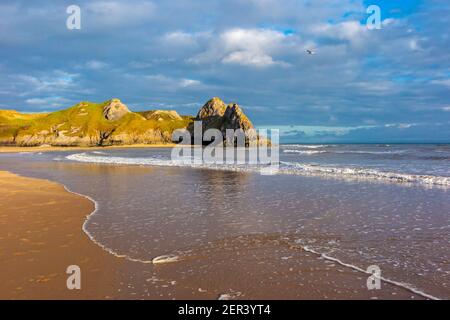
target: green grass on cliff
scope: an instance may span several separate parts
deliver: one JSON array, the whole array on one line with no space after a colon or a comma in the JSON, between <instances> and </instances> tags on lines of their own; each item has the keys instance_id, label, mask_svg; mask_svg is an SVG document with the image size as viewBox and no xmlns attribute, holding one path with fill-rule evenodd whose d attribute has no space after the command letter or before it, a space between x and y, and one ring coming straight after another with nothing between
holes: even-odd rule
<instances>
[{"instance_id":1,"label":"green grass on cliff","mask_svg":"<svg viewBox=\"0 0 450 320\"><path fill-rule=\"evenodd\" d=\"M159 121L152 119L147 119L139 113L131 112L119 119L114 121L108 120L103 116L103 108L111 101L106 101L102 103L82 102L67 109L49 113L41 114L24 114L11 110L0 110L0 143L13 140L16 135L50 135L57 131L69 137L87 137L96 136L101 132L109 132L114 131L115 134L138 134L143 133L149 130L160 130L162 133L166 131L171 134L175 129L184 128L192 121L192 117L184 117L175 120L171 119L163 119L163 121Z\"/></svg>"}]
</instances>

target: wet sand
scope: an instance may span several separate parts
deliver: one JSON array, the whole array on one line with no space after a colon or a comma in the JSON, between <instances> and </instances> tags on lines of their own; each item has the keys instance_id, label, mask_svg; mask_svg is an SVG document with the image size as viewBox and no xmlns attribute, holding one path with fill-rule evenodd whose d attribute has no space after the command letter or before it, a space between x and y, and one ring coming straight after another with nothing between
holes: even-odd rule
<instances>
[{"instance_id":1,"label":"wet sand","mask_svg":"<svg viewBox=\"0 0 450 320\"><path fill-rule=\"evenodd\" d=\"M421 299L422 297L402 288L382 282L382 290L367 290L366 283L368 275L327 260L316 254L306 251L284 236L264 234L233 237L212 242L211 247L195 246L179 261L154 265L129 261L106 252L89 239L82 229L85 217L93 211L94 205L88 199L66 191L63 186L49 181L22 177L0 170L0 284L0 299L211 299L225 298L234 299ZM67 290L66 285L66 267L73 264L80 266L82 274L82 290ZM113 171L124 170L144 174L143 168L111 167ZM151 250L156 244L152 241L145 241L145 247Z\"/></svg>"},{"instance_id":2,"label":"wet sand","mask_svg":"<svg viewBox=\"0 0 450 320\"><path fill-rule=\"evenodd\" d=\"M0 171L0 295L0 299L101 299L113 297L116 292L116 277L123 261L110 255L94 244L82 231L82 225L86 216L94 210L94 205L89 199L67 192L61 185L47 181L18 176L4 171ZM66 268L70 265L78 265L81 269L81 290L68 290L66 284L67 277Z\"/></svg>"}]
</instances>

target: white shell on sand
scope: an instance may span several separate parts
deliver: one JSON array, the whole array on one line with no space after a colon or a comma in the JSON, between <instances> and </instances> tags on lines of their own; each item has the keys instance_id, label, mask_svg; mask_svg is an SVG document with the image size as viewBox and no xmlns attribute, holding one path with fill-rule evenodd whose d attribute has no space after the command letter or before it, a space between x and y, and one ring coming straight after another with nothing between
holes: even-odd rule
<instances>
[{"instance_id":1,"label":"white shell on sand","mask_svg":"<svg viewBox=\"0 0 450 320\"><path fill-rule=\"evenodd\" d=\"M160 264L167 263L176 262L180 260L180 257L175 255L162 255L157 257L156 257L152 259L152 263L155 264Z\"/></svg>"}]
</instances>

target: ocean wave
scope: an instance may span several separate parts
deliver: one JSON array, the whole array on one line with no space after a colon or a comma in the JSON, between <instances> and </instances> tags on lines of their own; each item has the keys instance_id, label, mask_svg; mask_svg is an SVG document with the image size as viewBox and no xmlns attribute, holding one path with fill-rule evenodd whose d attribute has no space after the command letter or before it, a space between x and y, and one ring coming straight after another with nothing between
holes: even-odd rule
<instances>
[{"instance_id":1,"label":"ocean wave","mask_svg":"<svg viewBox=\"0 0 450 320\"><path fill-rule=\"evenodd\" d=\"M188 165L191 159L189 158L181 159L177 161L166 159L153 158L149 157L143 158L135 158L112 156L94 156L87 153L80 153L67 156L66 155L66 159L80 162L95 163L113 164L130 165L143 165L166 166L184 166Z\"/></svg>"},{"instance_id":2,"label":"ocean wave","mask_svg":"<svg viewBox=\"0 0 450 320\"><path fill-rule=\"evenodd\" d=\"M293 144L284 144L286 145L282 145L282 147L292 147L297 148L314 149L327 147L334 146L332 145L311 145Z\"/></svg>"},{"instance_id":3,"label":"ocean wave","mask_svg":"<svg viewBox=\"0 0 450 320\"><path fill-rule=\"evenodd\" d=\"M286 149L282 151L284 152L282 153L289 153L304 154L308 155L324 153L328 151L322 150L302 150L290 149Z\"/></svg>"},{"instance_id":4,"label":"ocean wave","mask_svg":"<svg viewBox=\"0 0 450 320\"><path fill-rule=\"evenodd\" d=\"M375 151L369 150L342 150L334 148L328 148L329 147L334 147L330 145L315 145L311 146L305 145L283 145L281 149L285 153L311 154L323 153L338 154L359 154L382 155L399 155L403 154L408 153L408 150L391 150L381 151L373 150ZM309 150L310 149L323 149L321 150ZM290 146L289 150L285 148ZM323 148L327 148L325 151ZM308 150L303 150L307 148Z\"/></svg>"},{"instance_id":5,"label":"ocean wave","mask_svg":"<svg viewBox=\"0 0 450 320\"><path fill-rule=\"evenodd\" d=\"M348 179L355 180L374 180L398 183L411 184L416 184L428 186L450 187L450 177L401 173L362 168L337 167L318 165L304 164L296 162L290 162L280 161L280 165L276 174L297 175L327 177ZM66 159L74 161L90 163L116 164L125 165L144 165L163 166L184 167L199 168L230 171L259 172L267 166L246 164L242 165L220 164L207 164L209 163L198 164L192 163L191 159L179 160L162 159L146 157L147 158L136 158L101 156L95 156L83 153L66 156Z\"/></svg>"},{"instance_id":6,"label":"ocean wave","mask_svg":"<svg viewBox=\"0 0 450 320\"><path fill-rule=\"evenodd\" d=\"M330 151L330 152L338 154L364 154L383 155L394 155L403 154L409 152L406 150L401 150L381 151L377 151L357 150L345 150L339 151L341 150L337 150L335 151Z\"/></svg>"},{"instance_id":7,"label":"ocean wave","mask_svg":"<svg viewBox=\"0 0 450 320\"><path fill-rule=\"evenodd\" d=\"M390 151L376 151L358 150L346 150L344 151L331 151L334 153L338 153L343 154L347 153L352 154L402 154L407 152L406 150Z\"/></svg>"},{"instance_id":8,"label":"ocean wave","mask_svg":"<svg viewBox=\"0 0 450 320\"><path fill-rule=\"evenodd\" d=\"M433 185L440 186L450 186L450 177L426 175L410 174L377 170L373 169L361 168L337 167L312 165L289 162L280 162L291 169L280 168L280 171L288 171L284 173L320 176L341 177L362 179L375 180L379 180L403 183L415 183L433 186Z\"/></svg>"}]
</instances>

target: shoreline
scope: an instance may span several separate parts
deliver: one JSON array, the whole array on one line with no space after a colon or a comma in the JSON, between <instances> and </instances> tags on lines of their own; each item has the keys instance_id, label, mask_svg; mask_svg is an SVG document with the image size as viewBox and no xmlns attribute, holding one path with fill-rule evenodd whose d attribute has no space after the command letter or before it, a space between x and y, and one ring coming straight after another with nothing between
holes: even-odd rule
<instances>
[{"instance_id":1,"label":"shoreline","mask_svg":"<svg viewBox=\"0 0 450 320\"><path fill-rule=\"evenodd\" d=\"M43 179L28 178L5 171L0 171L0 209L5 202L7 211L11 206L1 198L11 200L5 194L5 180L13 179L6 188L12 189L11 185L15 186L14 193L22 194L29 204L30 193L37 193L42 203L37 203L35 198L31 200L31 204L25 209L30 213L37 206L46 215L52 207L56 207L56 219L47 218L54 226L53 231L59 231L66 236L74 237L73 232L60 227L69 217L60 214L71 209L68 215L76 216L76 235L78 239L71 246L61 245L70 253L71 259L67 259L67 266L73 264L79 265L82 271L82 279L88 278L88 282L82 281L82 290L67 290L66 285L67 275L64 268L59 268L58 273L49 271L42 271L42 267L53 270L49 262L56 263L61 261L61 254L55 254L57 261L53 261L48 251L45 255L40 264L36 267L26 260L27 254L22 251L12 252L13 261L6 261L6 267L0 279L5 285L0 290L0 298L8 299L113 299L122 296L115 280L120 273L126 270L143 270L143 264L152 264L151 260L140 260L115 252L96 241L85 228L90 217L98 211L98 203L88 196L71 191L66 185ZM341 282L356 285L357 282L351 270L366 274L365 270L347 264L314 251L305 246L300 251L295 253L300 261L304 261L306 265L322 268L314 259L306 256L311 253L344 266L346 270ZM439 299L407 285L382 277L381 281L393 291L397 292L399 298L407 298L407 291L419 298L432 299ZM163 267L169 272L171 278L189 265L193 268L195 261L186 261L178 265L167 264ZM42 193L50 194L60 194L65 193L72 201L68 204L60 199L51 201L47 198L42 199ZM203 294L202 292L196 293L192 292L187 296L177 290L173 294L182 294L181 297L191 299ZM0 214L0 231L5 224L3 220L8 221L8 214ZM24 218L19 221L28 225L36 223L32 215L27 216L31 223ZM29 253L42 255L38 252L33 252L33 241L27 241ZM198 286L197 281L184 283L187 288L194 288ZM208 293L204 294L206 299L213 299L217 294L211 294L212 288ZM5 255L0 250L0 262L5 265ZM57 246L58 242L48 242L47 252L50 246ZM27 237L19 233L17 237L20 242ZM223 260L224 256L222 253L212 259ZM18 273L11 274L8 270L8 262L11 269ZM354 297L355 299L368 298L363 296ZM23 280L24 276L28 277L28 283ZM320 271L316 280L322 281L320 277ZM82 263L74 262L73 256L78 256L75 260ZM293 297L288 295L283 298L289 299ZM40 268L39 272L34 273L36 268ZM18 267L23 269L18 271L14 269ZM50 232L45 232L48 239ZM21 183L26 185L19 188ZM302 299L311 297L301 296ZM338 273L333 274L339 278ZM282 293L277 299L283 297ZM15 252L21 254L15 256ZM124 298L130 298L126 294ZM5 240L1 236L0 240ZM14 245L14 241L9 243ZM205 283L202 287L207 287ZM38 229L39 234L42 230Z\"/></svg>"},{"instance_id":2,"label":"shoreline","mask_svg":"<svg viewBox=\"0 0 450 320\"><path fill-rule=\"evenodd\" d=\"M62 185L66 191L72 194L79 196L88 200L94 204L94 209L91 213L86 216L82 225L82 230L89 239L94 244L100 248L105 252L115 257L120 259L124 259L133 262L137 262L141 263L146 264L152 263L152 260L144 260L133 258L129 256L124 254L120 254L97 241L93 235L87 230L86 225L89 221L91 217L98 211L98 202L89 196L75 192L70 190L66 185L62 184Z\"/></svg>"},{"instance_id":3,"label":"shoreline","mask_svg":"<svg viewBox=\"0 0 450 320\"><path fill-rule=\"evenodd\" d=\"M172 148L178 144L133 144L131 145L123 145L101 146L64 146L36 146L32 147L24 146L0 146L0 153L9 153L32 152L41 152L64 151L80 151L93 150L116 149L141 148Z\"/></svg>"},{"instance_id":4,"label":"shoreline","mask_svg":"<svg viewBox=\"0 0 450 320\"><path fill-rule=\"evenodd\" d=\"M0 169L0 208L4 207L0 216L0 230L5 229L1 233L2 247L0 258L2 265L0 299L109 299L117 297L116 283L117 273L124 261L111 255L91 241L82 228L88 216L94 212L95 206L89 199L68 190L65 186L47 180L24 177ZM69 290L66 285L67 277L66 270L69 265L78 265L81 270L81 290Z\"/></svg>"}]
</instances>

